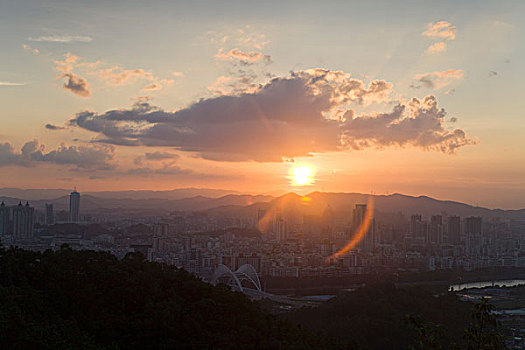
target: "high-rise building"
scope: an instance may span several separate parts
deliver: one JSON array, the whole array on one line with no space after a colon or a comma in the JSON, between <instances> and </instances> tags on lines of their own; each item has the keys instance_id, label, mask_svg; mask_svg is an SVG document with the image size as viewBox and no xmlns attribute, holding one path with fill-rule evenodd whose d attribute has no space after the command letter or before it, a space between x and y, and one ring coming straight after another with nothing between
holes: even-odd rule
<instances>
[{"instance_id":1,"label":"high-rise building","mask_svg":"<svg viewBox=\"0 0 525 350\"><path fill-rule=\"evenodd\" d=\"M411 217L410 225L409 230L410 236L414 238L424 236L423 227L422 216L419 214L413 214Z\"/></svg>"},{"instance_id":2,"label":"high-rise building","mask_svg":"<svg viewBox=\"0 0 525 350\"><path fill-rule=\"evenodd\" d=\"M79 222L80 220L80 193L76 191L76 187L75 190L70 194L69 211L69 221L72 222Z\"/></svg>"},{"instance_id":3,"label":"high-rise building","mask_svg":"<svg viewBox=\"0 0 525 350\"><path fill-rule=\"evenodd\" d=\"M466 247L467 253L470 255L477 256L481 255L482 251L482 243L483 245L482 236L482 217L472 217L474 216L466 218L465 223Z\"/></svg>"},{"instance_id":4,"label":"high-rise building","mask_svg":"<svg viewBox=\"0 0 525 350\"><path fill-rule=\"evenodd\" d=\"M46 224L50 225L54 224L55 221L54 214L53 204L47 203L45 205L45 220Z\"/></svg>"},{"instance_id":5,"label":"high-rise building","mask_svg":"<svg viewBox=\"0 0 525 350\"><path fill-rule=\"evenodd\" d=\"M0 204L0 237L11 233L9 231L10 215L10 208L6 206L3 200Z\"/></svg>"},{"instance_id":6,"label":"high-rise building","mask_svg":"<svg viewBox=\"0 0 525 350\"><path fill-rule=\"evenodd\" d=\"M28 201L25 206L20 202L17 206L12 208L12 217L13 233L15 241L29 241L33 239L33 224L34 208L29 206Z\"/></svg>"},{"instance_id":7,"label":"high-rise building","mask_svg":"<svg viewBox=\"0 0 525 350\"><path fill-rule=\"evenodd\" d=\"M448 238L448 242L451 244L459 244L460 242L460 229L461 231L460 217L458 216L452 216L448 218L448 228L447 232Z\"/></svg>"},{"instance_id":8,"label":"high-rise building","mask_svg":"<svg viewBox=\"0 0 525 350\"><path fill-rule=\"evenodd\" d=\"M428 242L432 243L433 244L438 244L443 242L443 233L442 216L440 215L433 215L431 217L429 234L429 238Z\"/></svg>"},{"instance_id":9,"label":"high-rise building","mask_svg":"<svg viewBox=\"0 0 525 350\"><path fill-rule=\"evenodd\" d=\"M472 216L467 218L466 217L465 226L465 234L481 234L482 232L482 218L480 217L476 217Z\"/></svg>"}]
</instances>

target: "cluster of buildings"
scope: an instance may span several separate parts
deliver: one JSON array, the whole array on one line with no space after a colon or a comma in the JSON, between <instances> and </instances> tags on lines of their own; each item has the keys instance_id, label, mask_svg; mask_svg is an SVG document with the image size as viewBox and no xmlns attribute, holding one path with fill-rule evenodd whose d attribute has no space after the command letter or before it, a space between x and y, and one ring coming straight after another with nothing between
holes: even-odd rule
<instances>
[{"instance_id":1,"label":"cluster of buildings","mask_svg":"<svg viewBox=\"0 0 525 350\"><path fill-rule=\"evenodd\" d=\"M12 236L17 241L31 241L33 238L33 233L34 225L33 221L34 213L34 208L30 206L28 202L24 205L20 202L15 206L6 206L4 202L0 202L0 237L7 236Z\"/></svg>"},{"instance_id":2,"label":"cluster of buildings","mask_svg":"<svg viewBox=\"0 0 525 350\"><path fill-rule=\"evenodd\" d=\"M149 259L171 263L206 278L212 274L214 269L222 263L233 271L247 262L255 267L260 276L311 278L347 277L353 275L384 271L425 271L443 269L457 269L470 270L489 267L525 267L525 242L522 237L525 223L496 220L484 221L482 217L473 216L464 218L454 215L435 215L425 218L419 214L411 215L410 220L378 220L369 215L366 204L359 204L354 207L351 223L338 223L329 207L320 217L304 216L300 224L286 220L280 209L275 210L269 220L267 215L258 213L256 222L252 227L246 223L236 231L231 227L219 232L182 232L169 227L163 235L154 235L153 242L147 254ZM267 220L262 233L258 234L263 216Z\"/></svg>"},{"instance_id":3,"label":"cluster of buildings","mask_svg":"<svg viewBox=\"0 0 525 350\"><path fill-rule=\"evenodd\" d=\"M438 214L425 217L420 214L414 214L407 218L400 213L375 217L369 205L357 203L346 219L336 216L329 206L319 215L292 212L279 208L260 210L251 218L192 212L152 216L137 216L115 212L113 218L91 225L80 222L80 195L75 189L70 196L67 223L80 223L86 230L66 232L49 230L57 220L51 204L45 206L45 224L34 228L34 209L27 203L9 207L4 205L0 206L0 235L4 245L12 243L21 244L33 249L56 249L65 243L76 249L108 250L120 257L131 251L141 251L148 259L173 264L209 280L218 266L224 265L233 271L245 264L252 265L262 277L318 278L343 277L373 272L422 271L445 269L462 269L469 270L487 267L525 267L525 243L522 237L525 230L525 222L507 221L472 216L463 218L456 215Z\"/></svg>"},{"instance_id":4,"label":"cluster of buildings","mask_svg":"<svg viewBox=\"0 0 525 350\"><path fill-rule=\"evenodd\" d=\"M255 223L239 221L237 226L215 226L216 230L209 230L213 225L213 219L198 218L207 230L186 231L177 229L180 224L180 217L171 224L169 218L164 218L165 224L158 224L154 227L163 227L162 233L156 228L150 241L143 239L141 243L144 252L148 259L173 264L208 279L219 265L225 265L232 271L247 263L253 266L261 276L283 277L304 278L346 277L351 275L382 271L424 271L442 269L459 269L470 270L487 267L525 267L525 245L522 236L525 226L521 223L504 222L499 220L483 221L482 217L466 217L439 215L430 216L427 220L418 214L412 215L409 220L398 222L379 221L367 215L367 204L358 204L353 211L353 220L350 224L338 223L328 208L322 216L315 218L304 216L301 224L288 221L280 210L275 210L270 219L265 215L258 214ZM259 224L264 216L267 221L261 234ZM187 217L188 225L195 228L194 218ZM364 235L358 240L353 238L362 231ZM348 249L349 242L355 244ZM342 250L346 253L338 255Z\"/></svg>"},{"instance_id":5,"label":"cluster of buildings","mask_svg":"<svg viewBox=\"0 0 525 350\"><path fill-rule=\"evenodd\" d=\"M20 201L18 205L12 206L8 206L3 202L0 203L0 238L3 243L9 245L13 244L30 245L35 241L34 230L35 232L35 208L31 206L27 200L25 205ZM69 207L69 213L67 222L76 223L80 221L80 194L75 190L70 194ZM55 223L55 215L52 204L45 204L45 224L51 225Z\"/></svg>"}]
</instances>

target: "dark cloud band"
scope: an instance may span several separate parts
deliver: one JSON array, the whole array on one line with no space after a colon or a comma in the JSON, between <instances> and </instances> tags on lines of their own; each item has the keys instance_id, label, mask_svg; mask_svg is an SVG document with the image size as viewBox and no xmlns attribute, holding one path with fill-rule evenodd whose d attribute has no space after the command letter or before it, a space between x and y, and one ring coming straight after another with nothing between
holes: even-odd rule
<instances>
[{"instance_id":1,"label":"dark cloud band","mask_svg":"<svg viewBox=\"0 0 525 350\"><path fill-rule=\"evenodd\" d=\"M362 149L370 147L411 146L451 153L459 147L473 143L461 129L447 130L445 123L445 110L438 108L436 97L428 96L421 100L415 98L407 103L400 103L387 113L370 113L356 116L351 106L355 104L362 105L388 101L393 84L383 81L373 81L367 86L360 80L352 78L346 73L321 69L293 72L287 77L273 79L254 92L222 96L200 100L187 108L172 112L153 107L147 102L140 102L129 109L113 110L100 114L89 112L78 113L69 124L97 133L96 142L132 146L170 146L182 151L196 153L202 158L225 161L251 161L271 162L318 153L333 152L349 149Z\"/></svg>"}]
</instances>

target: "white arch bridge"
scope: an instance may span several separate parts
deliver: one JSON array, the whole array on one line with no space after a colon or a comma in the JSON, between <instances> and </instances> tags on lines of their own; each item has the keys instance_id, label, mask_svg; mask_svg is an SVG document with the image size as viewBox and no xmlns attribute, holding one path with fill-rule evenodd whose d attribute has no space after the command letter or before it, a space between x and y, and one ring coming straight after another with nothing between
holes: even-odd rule
<instances>
[{"instance_id":1,"label":"white arch bridge","mask_svg":"<svg viewBox=\"0 0 525 350\"><path fill-rule=\"evenodd\" d=\"M211 284L216 284L220 282L223 282L242 292L245 292L245 288L250 289L251 288L243 287L243 282L248 282L250 286L253 286L255 290L262 293L261 284L258 275L255 268L249 264L245 264L239 267L235 272L230 269L226 266L222 264L220 264L215 271L211 280Z\"/></svg>"}]
</instances>

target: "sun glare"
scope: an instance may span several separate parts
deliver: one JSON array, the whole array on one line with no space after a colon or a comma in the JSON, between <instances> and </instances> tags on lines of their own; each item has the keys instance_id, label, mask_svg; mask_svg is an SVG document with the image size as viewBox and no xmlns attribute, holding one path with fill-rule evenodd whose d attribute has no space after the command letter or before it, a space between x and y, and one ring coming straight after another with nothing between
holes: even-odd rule
<instances>
[{"instance_id":1,"label":"sun glare","mask_svg":"<svg viewBox=\"0 0 525 350\"><path fill-rule=\"evenodd\" d=\"M300 167L295 167L290 170L290 176L292 184L292 185L297 186L303 186L312 184L314 180L313 179L313 172L311 168L306 166L298 166Z\"/></svg>"}]
</instances>

